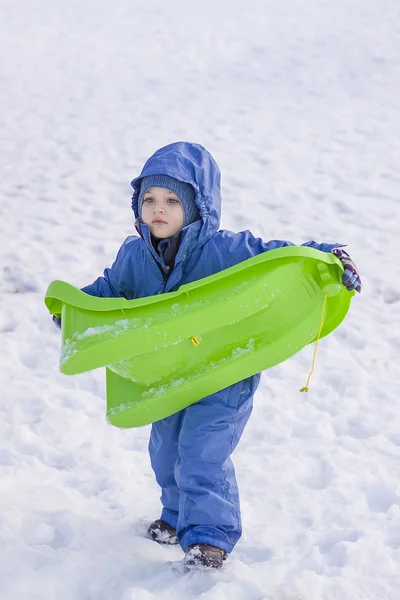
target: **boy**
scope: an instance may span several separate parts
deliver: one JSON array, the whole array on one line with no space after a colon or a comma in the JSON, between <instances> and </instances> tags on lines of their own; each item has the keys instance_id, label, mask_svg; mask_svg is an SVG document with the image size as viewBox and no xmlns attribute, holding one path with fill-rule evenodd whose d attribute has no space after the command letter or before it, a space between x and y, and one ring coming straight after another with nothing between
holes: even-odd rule
<instances>
[{"instance_id":1,"label":"boy","mask_svg":"<svg viewBox=\"0 0 400 600\"><path fill-rule=\"evenodd\" d=\"M177 290L180 286L218 272L260 253L279 247L294 245L290 242L274 240L266 243L246 231L238 233L218 229L220 220L220 171L212 156L200 145L179 141L159 149L146 163L139 177L133 180L132 208L135 213L138 236L131 236L123 244L112 267L104 270L104 275L82 291L97 296L133 299ZM257 374L205 398L182 411L153 424L149 445L151 464L162 491L161 500L163 508L160 518L149 525L148 536L160 543L179 543L185 552L184 563L188 566L220 567L241 536L241 523L238 491L234 469L230 456L238 443L252 410L253 397L261 377ZM308 242L304 245L328 252L335 252L345 266L342 283L350 290L361 291L361 282L354 264L338 244Z\"/></svg>"}]
</instances>

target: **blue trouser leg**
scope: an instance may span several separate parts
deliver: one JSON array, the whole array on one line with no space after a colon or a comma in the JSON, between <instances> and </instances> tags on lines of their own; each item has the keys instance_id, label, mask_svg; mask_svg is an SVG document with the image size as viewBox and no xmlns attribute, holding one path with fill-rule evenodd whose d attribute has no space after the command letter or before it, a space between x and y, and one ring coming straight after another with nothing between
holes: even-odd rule
<instances>
[{"instance_id":1,"label":"blue trouser leg","mask_svg":"<svg viewBox=\"0 0 400 600\"><path fill-rule=\"evenodd\" d=\"M184 410L169 417L153 423L151 433L149 444L149 450L151 465L155 473L156 479L162 490L161 496L161 500L163 507L161 518L174 528L177 524L179 505L179 490L175 478L174 470L178 457L178 440Z\"/></svg>"},{"instance_id":2,"label":"blue trouser leg","mask_svg":"<svg viewBox=\"0 0 400 600\"><path fill-rule=\"evenodd\" d=\"M161 498L163 508L161 516L168 524L177 528L178 539L183 549L194 543L207 543L231 552L241 535L241 523L239 497L234 469L230 456L239 441L252 410L253 395L258 385L260 376L255 375L206 398L178 413L153 424L149 446L151 464L162 491Z\"/></svg>"},{"instance_id":3,"label":"blue trouser leg","mask_svg":"<svg viewBox=\"0 0 400 600\"><path fill-rule=\"evenodd\" d=\"M177 527L178 540L183 550L194 543L207 543L218 547L230 553L240 537L242 531L238 488L233 465L230 457L240 438L251 413L253 396L259 381L259 374L229 387L198 402L187 408L184 412L179 439L179 457L175 471L176 480L180 491L179 512Z\"/></svg>"}]
</instances>

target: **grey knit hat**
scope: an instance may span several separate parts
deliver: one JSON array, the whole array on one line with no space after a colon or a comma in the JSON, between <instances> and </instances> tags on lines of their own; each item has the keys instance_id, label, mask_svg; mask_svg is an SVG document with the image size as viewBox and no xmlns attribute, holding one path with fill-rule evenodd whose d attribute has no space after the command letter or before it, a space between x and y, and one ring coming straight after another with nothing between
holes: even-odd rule
<instances>
[{"instance_id":1,"label":"grey knit hat","mask_svg":"<svg viewBox=\"0 0 400 600\"><path fill-rule=\"evenodd\" d=\"M140 220L142 217L142 205L143 197L147 190L154 187L162 187L170 190L178 196L184 210L184 227L200 219L200 215L197 207L195 203L195 191L192 185L178 180L168 175L152 175L144 177L141 181L138 201L138 208Z\"/></svg>"}]
</instances>

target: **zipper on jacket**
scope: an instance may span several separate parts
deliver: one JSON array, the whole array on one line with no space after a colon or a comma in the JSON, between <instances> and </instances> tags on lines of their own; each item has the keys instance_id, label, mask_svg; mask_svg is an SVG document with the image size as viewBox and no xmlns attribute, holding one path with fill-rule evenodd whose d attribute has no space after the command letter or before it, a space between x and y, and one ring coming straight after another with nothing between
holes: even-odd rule
<instances>
[{"instance_id":1,"label":"zipper on jacket","mask_svg":"<svg viewBox=\"0 0 400 600\"><path fill-rule=\"evenodd\" d=\"M161 265L155 260L156 263L162 275L164 283L164 290L162 291L165 291L166 286L171 270L171 268L168 274L165 273Z\"/></svg>"},{"instance_id":2,"label":"zipper on jacket","mask_svg":"<svg viewBox=\"0 0 400 600\"><path fill-rule=\"evenodd\" d=\"M156 261L157 264L163 277L164 284L164 288L163 292L165 292L166 287L168 280L170 276L173 271L175 264L175 260L174 263L172 265L168 266L167 265L168 271L166 274L160 264Z\"/></svg>"}]
</instances>

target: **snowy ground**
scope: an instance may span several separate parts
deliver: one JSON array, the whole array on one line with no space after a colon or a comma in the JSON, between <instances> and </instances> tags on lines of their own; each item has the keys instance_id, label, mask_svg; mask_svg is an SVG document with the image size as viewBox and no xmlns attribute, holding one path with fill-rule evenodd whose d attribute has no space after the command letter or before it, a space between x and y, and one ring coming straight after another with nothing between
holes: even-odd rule
<instances>
[{"instance_id":1,"label":"snowy ground","mask_svg":"<svg viewBox=\"0 0 400 600\"><path fill-rule=\"evenodd\" d=\"M1 261L0 284L1 377L0 430L0 600L195 600L398 600L400 596L400 269L398 260L400 248L400 8L398 0L216 0L188 1L91 0L0 0L0 209ZM120 431L106 424L103 371L66 378L58 372L59 338L42 301L48 282L59 277L79 287L93 280L111 263L122 240L133 231L129 184L147 157L160 146L181 139L202 143L213 153L223 172L223 228L248 229L265 238L347 242L363 276L364 288L341 327L321 343L309 395L299 394L309 371L312 347L263 375L253 415L234 458L241 488L244 535L221 572L176 576L168 562L182 558L180 548L163 548L142 537L148 521L159 515L159 494L147 457L148 428Z\"/></svg>"}]
</instances>

